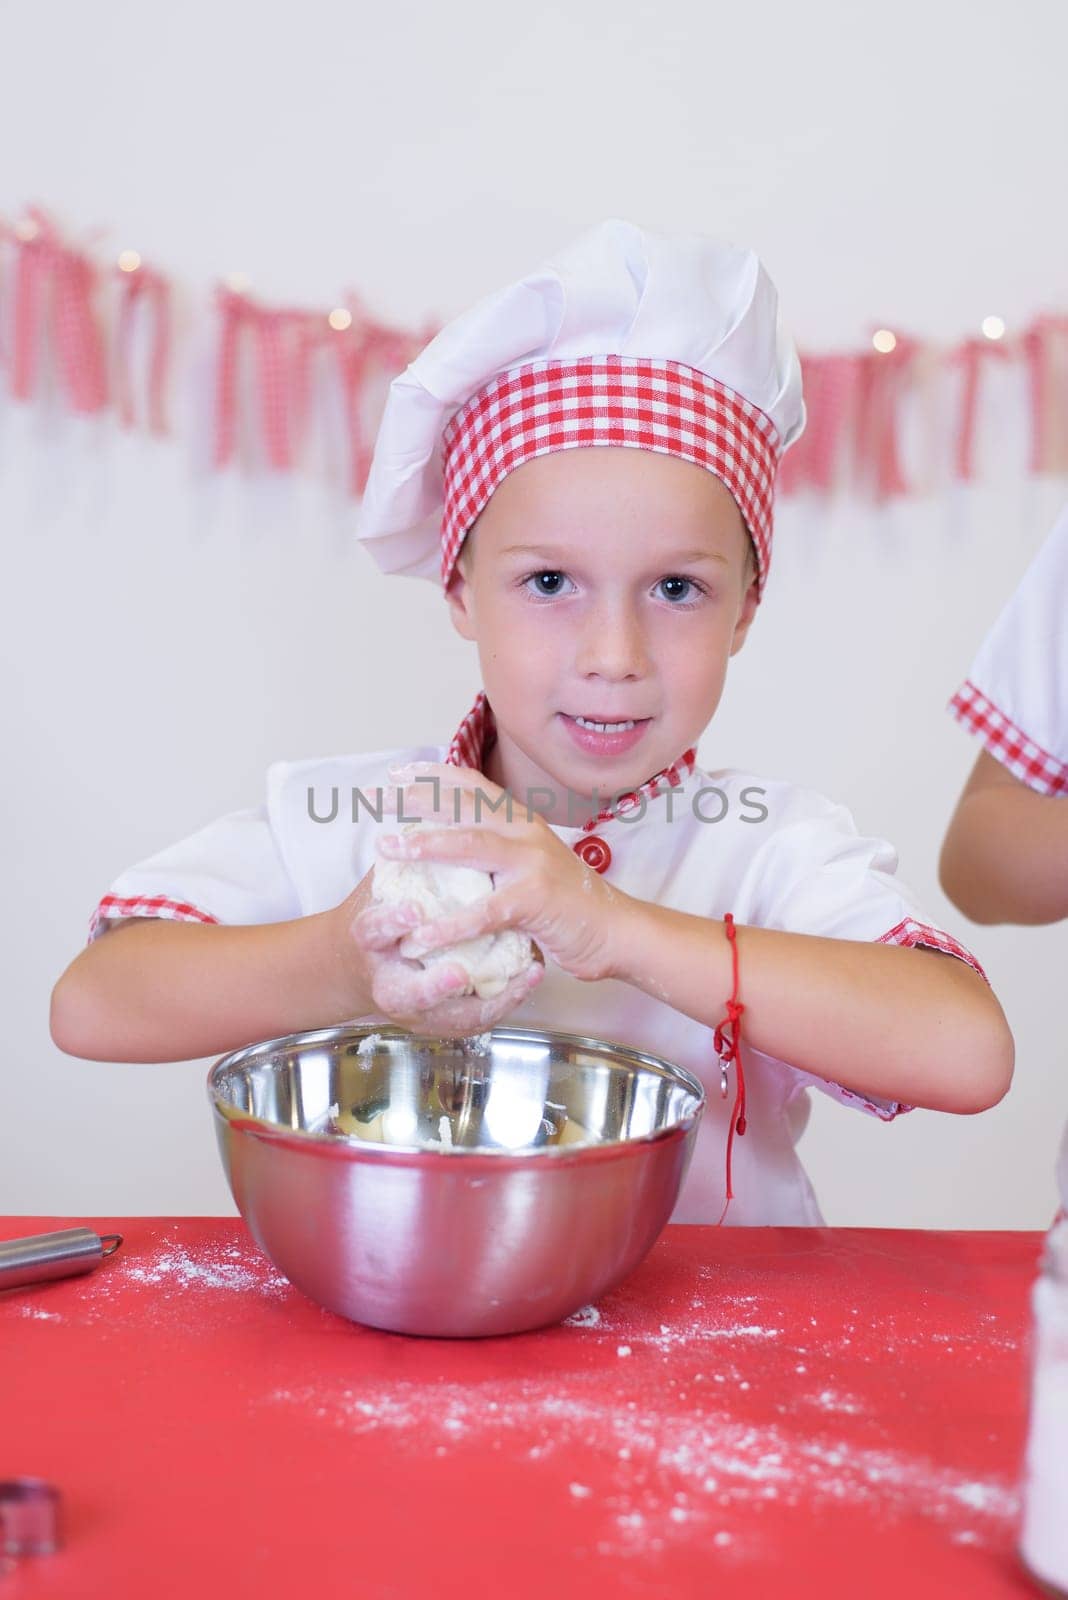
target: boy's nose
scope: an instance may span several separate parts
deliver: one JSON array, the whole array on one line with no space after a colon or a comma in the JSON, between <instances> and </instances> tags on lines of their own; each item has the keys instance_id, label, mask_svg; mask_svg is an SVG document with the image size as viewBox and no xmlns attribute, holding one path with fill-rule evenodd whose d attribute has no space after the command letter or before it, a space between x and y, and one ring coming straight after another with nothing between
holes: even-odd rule
<instances>
[{"instance_id":1,"label":"boy's nose","mask_svg":"<svg viewBox=\"0 0 1068 1600\"><path fill-rule=\"evenodd\" d=\"M640 621L630 611L603 607L592 612L586 621L579 643L576 665L581 675L595 675L613 680L644 677L648 668L646 643Z\"/></svg>"}]
</instances>

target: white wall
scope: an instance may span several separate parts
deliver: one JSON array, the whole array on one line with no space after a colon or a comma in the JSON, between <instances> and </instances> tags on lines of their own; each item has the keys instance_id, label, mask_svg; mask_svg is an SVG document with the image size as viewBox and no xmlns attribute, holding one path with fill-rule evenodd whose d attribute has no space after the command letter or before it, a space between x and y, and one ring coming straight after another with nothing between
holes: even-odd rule
<instances>
[{"instance_id":1,"label":"white wall","mask_svg":"<svg viewBox=\"0 0 1068 1600\"><path fill-rule=\"evenodd\" d=\"M21 13L0 103L0 215L38 199L74 228L111 223L108 248L132 245L202 293L215 273L244 269L262 294L324 305L352 285L383 315L411 324L451 314L602 215L723 233L762 250L803 343L855 345L874 320L949 339L996 310L1011 322L1064 304L1068 220L1062 204L1068 11L1056 4L899 3L893 11L826 0L765 6L544 4L523 11L482 0L375 8L309 0L298 11L192 3L168 10L105 0ZM79 946L94 901L122 866L229 808L255 801L269 760L448 737L477 687L473 651L454 636L434 588L382 578L350 539L351 514L310 484L203 480L179 445L117 436L109 422L65 424L0 404L0 525L4 566L2 643L5 1066L0 1123L0 1211L86 1214L227 1211L203 1090L204 1063L135 1067L73 1062L51 1046L46 1023L50 984ZM975 1120L916 1113L888 1129L821 1100L804 1148L831 1222L1042 1227L1053 1209L1052 1163L1068 1090L1059 994L1068 930L970 930L946 905L934 883L938 841L975 749L942 708L1055 512L1064 488L1007 475L994 485L872 510L783 504L773 587L700 755L810 782L851 804L862 827L896 839L905 877L985 961L1018 1034L1018 1083L1001 1108ZM414 619L435 672L385 678L370 663Z\"/></svg>"}]
</instances>

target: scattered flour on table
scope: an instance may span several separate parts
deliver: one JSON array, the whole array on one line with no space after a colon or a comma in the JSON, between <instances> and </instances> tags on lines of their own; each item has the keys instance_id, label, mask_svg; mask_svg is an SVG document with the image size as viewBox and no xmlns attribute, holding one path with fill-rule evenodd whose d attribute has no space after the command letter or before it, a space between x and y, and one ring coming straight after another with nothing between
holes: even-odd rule
<instances>
[{"instance_id":1,"label":"scattered flour on table","mask_svg":"<svg viewBox=\"0 0 1068 1600\"><path fill-rule=\"evenodd\" d=\"M806 1403L811 1405L822 1411L848 1415L861 1415L864 1408L857 1398L826 1388L815 1395L806 1398Z\"/></svg>"},{"instance_id":2,"label":"scattered flour on table","mask_svg":"<svg viewBox=\"0 0 1068 1600\"><path fill-rule=\"evenodd\" d=\"M164 1239L143 1252L125 1245L92 1272L66 1281L61 1287L68 1291L62 1315L25 1300L12 1303L16 1315L41 1321L81 1325L111 1323L117 1316L151 1322L173 1320L194 1296L210 1314L241 1315L241 1298L251 1295L275 1301L297 1293L273 1263L249 1244L211 1242L186 1244Z\"/></svg>"},{"instance_id":3,"label":"scattered flour on table","mask_svg":"<svg viewBox=\"0 0 1068 1600\"><path fill-rule=\"evenodd\" d=\"M595 1489L582 1480L568 1480L570 1498L589 1502L611 1536L597 1543L600 1554L642 1554L695 1533L740 1556L759 1545L760 1509L772 1503L804 1512L869 1508L887 1521L916 1516L945 1527L958 1542L982 1544L1007 1532L1019 1511L1015 1485L995 1479L978 1480L920 1456L852 1443L832 1432L821 1437L778 1424L747 1424L724 1407L725 1391L705 1391L708 1403L678 1415L647 1397L624 1399L616 1381L607 1395L602 1377L572 1370L568 1398L559 1396L554 1379L494 1380L491 1385L378 1380L357 1390L316 1383L273 1391L256 1404L299 1410L315 1424L355 1434L391 1433L413 1449L447 1456L469 1444L483 1451L511 1448L534 1462L557 1460L572 1469L592 1453L602 1462L592 1481L608 1487Z\"/></svg>"},{"instance_id":4,"label":"scattered flour on table","mask_svg":"<svg viewBox=\"0 0 1068 1600\"><path fill-rule=\"evenodd\" d=\"M842 1356L852 1360L858 1391L863 1368L895 1362L906 1373L919 1347L980 1368L999 1351L1019 1348L993 1315L976 1314L954 1339L933 1339L930 1330L890 1316L882 1322L878 1347L867 1354L859 1333L861 1312L814 1315L778 1326L762 1299L709 1283L650 1331L632 1311L623 1292L599 1306L584 1305L562 1322L560 1333L598 1355L593 1364L568 1366L566 1397L552 1374L482 1384L375 1379L357 1390L318 1381L275 1390L254 1404L300 1412L312 1425L358 1434L391 1433L403 1447L447 1458L469 1448L507 1452L537 1468L556 1463L565 1499L580 1504L597 1554L641 1557L694 1537L740 1561L761 1554L761 1511L865 1511L889 1525L908 1517L935 1524L955 1543L993 1548L1012 1536L1020 1505L1016 1483L995 1475L981 1477L887 1443L871 1403L842 1380ZM758 1422L744 1419L768 1371L783 1400L764 1409Z\"/></svg>"},{"instance_id":5,"label":"scattered flour on table","mask_svg":"<svg viewBox=\"0 0 1068 1600\"><path fill-rule=\"evenodd\" d=\"M252 1292L273 1296L290 1289L289 1281L265 1258L261 1258L236 1245L214 1246L167 1243L145 1256L118 1254L114 1263L93 1276L101 1288L118 1287L124 1282L150 1286L177 1293L201 1290L222 1290L238 1293Z\"/></svg>"},{"instance_id":6,"label":"scattered flour on table","mask_svg":"<svg viewBox=\"0 0 1068 1600\"><path fill-rule=\"evenodd\" d=\"M751 1309L757 1297L718 1292L707 1301L696 1297L689 1303L693 1318L678 1312L672 1324L660 1323L658 1333L642 1332L636 1336L642 1345L667 1353L678 1347L739 1343L742 1348L778 1341L801 1357L829 1353L820 1337L818 1318L810 1318L807 1333L801 1326L776 1327L754 1320ZM937 1349L951 1363L966 1350L968 1361L979 1362L992 1353L1018 1351L1020 1340L1001 1331L996 1315L986 1312L976 1317L977 1329L972 1333L949 1336L888 1321L881 1327L878 1355L861 1358L868 1362L911 1359L911 1352L921 1345L927 1350ZM631 1322L602 1308L595 1323L581 1320L598 1308L586 1306L565 1321L571 1325L597 1327L599 1334L633 1335ZM833 1348L850 1346L858 1325L834 1323ZM849 1410L832 1391L827 1391L826 1409Z\"/></svg>"}]
</instances>

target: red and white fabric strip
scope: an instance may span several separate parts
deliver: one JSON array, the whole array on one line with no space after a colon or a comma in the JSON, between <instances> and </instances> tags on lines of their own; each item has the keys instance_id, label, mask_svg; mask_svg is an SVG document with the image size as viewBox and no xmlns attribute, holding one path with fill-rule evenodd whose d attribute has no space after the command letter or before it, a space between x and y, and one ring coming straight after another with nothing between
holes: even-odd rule
<instances>
[{"instance_id":1,"label":"red and white fabric strip","mask_svg":"<svg viewBox=\"0 0 1068 1600\"><path fill-rule=\"evenodd\" d=\"M828 1079L826 1087L832 1095L844 1103L869 1114L884 1122L892 1122L897 1116L907 1113L915 1108L910 1105L898 1102L893 1102L886 1104L876 1104L864 1096Z\"/></svg>"},{"instance_id":2,"label":"red and white fabric strip","mask_svg":"<svg viewBox=\"0 0 1068 1600\"><path fill-rule=\"evenodd\" d=\"M932 926L909 918L901 921L875 941L897 946L930 948L955 957L965 962L985 981L989 983L986 973L974 956L957 939ZM858 1093L832 1081L828 1081L828 1087L837 1098L886 1122L892 1121L899 1115L914 1109L911 1105L897 1102L878 1104Z\"/></svg>"},{"instance_id":3,"label":"red and white fabric strip","mask_svg":"<svg viewBox=\"0 0 1068 1600\"><path fill-rule=\"evenodd\" d=\"M854 353L801 357L808 418L804 432L783 458L777 486L785 494L801 491L810 486L822 493L831 492L841 457L846 447L851 420L859 409L858 400L865 357Z\"/></svg>"},{"instance_id":4,"label":"red and white fabric strip","mask_svg":"<svg viewBox=\"0 0 1068 1600\"><path fill-rule=\"evenodd\" d=\"M350 445L350 487L352 495L361 495L365 489L373 455L374 438L370 423L368 396L374 394L375 380L403 371L421 345L414 336L364 318L357 304L358 318L352 329L343 337L335 339ZM429 342L435 330L431 330L424 342Z\"/></svg>"},{"instance_id":5,"label":"red and white fabric strip","mask_svg":"<svg viewBox=\"0 0 1068 1600\"><path fill-rule=\"evenodd\" d=\"M130 917L170 920L218 924L216 917L188 903L170 899L164 896L146 896L124 897L106 895L99 902L90 924L88 938L90 943L103 932L110 921Z\"/></svg>"},{"instance_id":6,"label":"red and white fabric strip","mask_svg":"<svg viewBox=\"0 0 1068 1600\"><path fill-rule=\"evenodd\" d=\"M1016 777L1036 791L1049 796L1068 794L1068 766L1035 742L1007 716L971 681L967 679L950 701L949 710L968 730L980 738L990 753Z\"/></svg>"},{"instance_id":7,"label":"red and white fabric strip","mask_svg":"<svg viewBox=\"0 0 1068 1600\"><path fill-rule=\"evenodd\" d=\"M1011 359L1011 350L1002 342L985 337L964 340L953 358L961 370L961 391L958 427L955 451L955 466L957 477L967 482L974 478L975 443L979 411L980 388L984 368L991 359L1006 361Z\"/></svg>"},{"instance_id":8,"label":"red and white fabric strip","mask_svg":"<svg viewBox=\"0 0 1068 1600\"><path fill-rule=\"evenodd\" d=\"M899 335L892 354L871 350L860 360L856 396L857 416L854 436L855 470L859 482L866 480L876 504L907 493L909 488L901 461L901 410L911 369L917 353L916 343Z\"/></svg>"},{"instance_id":9,"label":"red and white fabric strip","mask_svg":"<svg viewBox=\"0 0 1068 1600\"><path fill-rule=\"evenodd\" d=\"M1063 373L1068 357L1068 316L1039 316L1024 334L1021 343L1029 371L1032 432L1031 471L1037 474L1060 474L1068 470L1068 411L1063 402Z\"/></svg>"},{"instance_id":10,"label":"red and white fabric strip","mask_svg":"<svg viewBox=\"0 0 1068 1600\"><path fill-rule=\"evenodd\" d=\"M479 691L471 709L464 717L451 742L446 758L446 763L463 767L484 773L484 763L496 741L497 734L495 718L484 691Z\"/></svg>"},{"instance_id":11,"label":"red and white fabric strip","mask_svg":"<svg viewBox=\"0 0 1068 1600\"><path fill-rule=\"evenodd\" d=\"M217 469L227 465L233 456L237 441L238 370L240 337L247 307L241 295L221 287L216 296L220 325L216 355L213 463Z\"/></svg>"},{"instance_id":12,"label":"red and white fabric strip","mask_svg":"<svg viewBox=\"0 0 1068 1600\"><path fill-rule=\"evenodd\" d=\"M94 305L96 274L87 256L63 245L47 216L31 208L28 231L17 235L13 302L11 392L19 401L34 398L47 335L57 374L73 409L84 414L99 412L107 405L108 391L103 336Z\"/></svg>"},{"instance_id":13,"label":"red and white fabric strip","mask_svg":"<svg viewBox=\"0 0 1068 1600\"><path fill-rule=\"evenodd\" d=\"M758 586L762 592L770 562L775 473L781 448L778 432L768 417L748 400L697 370L674 361L607 355L564 361L537 361L499 375L455 414L443 434L445 507L442 530L442 582L447 586L465 535L505 476L528 459L561 450L599 445L633 447L674 456L706 468L730 489L752 535L758 561Z\"/></svg>"},{"instance_id":14,"label":"red and white fabric strip","mask_svg":"<svg viewBox=\"0 0 1068 1600\"><path fill-rule=\"evenodd\" d=\"M963 961L989 984L989 980L982 966L966 947L950 935L930 925L907 918L879 938L876 942L906 947L920 946L951 955Z\"/></svg>"},{"instance_id":15,"label":"red and white fabric strip","mask_svg":"<svg viewBox=\"0 0 1068 1600\"><path fill-rule=\"evenodd\" d=\"M147 388L147 420L152 433L160 434L166 431L165 403L170 353L171 326L170 289L168 281L154 269L142 265L132 272L116 268L119 298L115 338L115 392L120 419L124 427L132 427L137 419L133 354L135 322L139 309L151 318L151 340L148 364Z\"/></svg>"},{"instance_id":16,"label":"red and white fabric strip","mask_svg":"<svg viewBox=\"0 0 1068 1600\"><path fill-rule=\"evenodd\" d=\"M274 470L287 470L292 463L291 419L289 405L289 378L286 333L286 313L277 311L258 310L253 322L258 368L262 431L267 463Z\"/></svg>"}]
</instances>

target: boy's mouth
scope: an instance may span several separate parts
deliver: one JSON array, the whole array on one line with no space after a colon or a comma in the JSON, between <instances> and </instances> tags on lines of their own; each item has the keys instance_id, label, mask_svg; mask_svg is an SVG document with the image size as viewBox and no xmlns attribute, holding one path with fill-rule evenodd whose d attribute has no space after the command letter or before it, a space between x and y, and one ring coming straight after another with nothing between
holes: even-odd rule
<instances>
[{"instance_id":1,"label":"boy's mouth","mask_svg":"<svg viewBox=\"0 0 1068 1600\"><path fill-rule=\"evenodd\" d=\"M565 726L575 742L587 753L614 755L626 752L640 740L645 728L652 719L648 718L612 719L584 715L572 716L566 713L559 713Z\"/></svg>"},{"instance_id":2,"label":"boy's mouth","mask_svg":"<svg viewBox=\"0 0 1068 1600\"><path fill-rule=\"evenodd\" d=\"M628 730L636 725L640 721L649 720L636 718L624 719L613 719L583 715L577 715L572 719L580 725L597 732L607 732L614 733Z\"/></svg>"}]
</instances>

